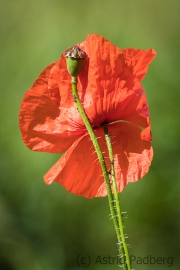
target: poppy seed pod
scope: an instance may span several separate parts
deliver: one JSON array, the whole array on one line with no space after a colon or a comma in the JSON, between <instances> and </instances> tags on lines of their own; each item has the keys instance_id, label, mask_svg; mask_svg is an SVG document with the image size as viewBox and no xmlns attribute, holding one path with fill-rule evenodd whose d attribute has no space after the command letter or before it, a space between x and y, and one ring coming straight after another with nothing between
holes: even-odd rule
<instances>
[{"instance_id":1,"label":"poppy seed pod","mask_svg":"<svg viewBox=\"0 0 180 270\"><path fill-rule=\"evenodd\" d=\"M80 49L76 46L75 46L65 51L66 62L68 71L71 76L76 77L80 74L83 68L84 64L84 60L86 56L86 53Z\"/></svg>"}]
</instances>

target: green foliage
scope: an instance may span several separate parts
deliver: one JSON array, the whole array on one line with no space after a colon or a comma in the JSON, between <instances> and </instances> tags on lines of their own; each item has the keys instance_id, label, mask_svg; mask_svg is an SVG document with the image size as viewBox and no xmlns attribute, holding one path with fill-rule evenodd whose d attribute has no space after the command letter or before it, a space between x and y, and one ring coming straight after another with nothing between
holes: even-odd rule
<instances>
[{"instance_id":1,"label":"green foliage","mask_svg":"<svg viewBox=\"0 0 180 270\"><path fill-rule=\"evenodd\" d=\"M143 83L148 98L151 115L154 151L155 153L153 163L147 176L142 180L134 184L129 184L121 195L122 206L123 210L128 212L129 218L125 220L125 230L129 235L130 250L131 254L136 256L173 257L173 269L179 269L180 261L178 252L180 233L179 207L180 173L179 167L180 159L180 149L179 136L180 132L179 79L180 16L179 18L180 4L179 0L149 1L96 0L88 1L46 0L18 1L2 1L0 10L1 54L1 77L0 104L1 108L0 149L1 154L0 161L0 270L60 270L78 270L76 259L78 255L90 256L93 263L98 255L103 256L117 256L117 251L115 243L116 239L112 221L109 221L109 211L107 198L89 200L70 194L61 186L55 183L50 186L44 185L42 177L51 166L58 159L59 155L32 152L23 145L18 125L18 116L20 104L25 91L30 87L40 72L49 64L58 59L63 51L77 43L83 41L89 33L100 34L121 48L130 47L145 49L152 47L157 51L157 57L150 66L148 74ZM159 270L169 269L168 263L156 265L134 265L135 269L150 270L154 267ZM117 269L116 265L107 265L93 264L88 269Z\"/></svg>"}]
</instances>

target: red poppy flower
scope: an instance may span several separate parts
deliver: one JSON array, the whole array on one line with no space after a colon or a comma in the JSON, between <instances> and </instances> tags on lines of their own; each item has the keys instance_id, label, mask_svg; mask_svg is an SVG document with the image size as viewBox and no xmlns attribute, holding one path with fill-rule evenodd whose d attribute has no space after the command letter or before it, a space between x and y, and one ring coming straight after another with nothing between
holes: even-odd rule
<instances>
[{"instance_id":1,"label":"red poppy flower","mask_svg":"<svg viewBox=\"0 0 180 270\"><path fill-rule=\"evenodd\" d=\"M150 121L147 100L143 89L140 82L144 77L147 71L148 66L155 56L156 52L152 49L146 50L125 49L121 50L102 37L97 35L88 35L85 41L76 45L81 49L86 52L87 56L84 63L84 68L79 77L78 82L78 93L87 115L94 129L100 145L105 157L107 168L109 168L109 162L102 124L107 123L113 146L115 167L118 190L122 191L128 182L134 182L143 177L147 172L151 163L153 152L151 144ZM61 58L47 67L40 75L33 85L26 93L22 102L19 117L19 121L23 142L32 150L53 153L65 153L47 173L44 177L46 183L49 184L55 181L65 186L68 191L88 198L107 195L106 189L100 165L90 138L78 112L72 96L71 83L71 77L67 70L65 57L63 53Z\"/></svg>"}]
</instances>

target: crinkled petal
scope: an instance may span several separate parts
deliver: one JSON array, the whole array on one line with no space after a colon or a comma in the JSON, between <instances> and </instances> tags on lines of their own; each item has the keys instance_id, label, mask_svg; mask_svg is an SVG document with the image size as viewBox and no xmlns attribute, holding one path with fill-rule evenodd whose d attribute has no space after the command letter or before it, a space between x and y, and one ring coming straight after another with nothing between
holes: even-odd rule
<instances>
[{"instance_id":1,"label":"crinkled petal","mask_svg":"<svg viewBox=\"0 0 180 270\"><path fill-rule=\"evenodd\" d=\"M33 85L31 89L27 91L23 99L21 106L19 117L19 124L22 135L22 138L25 144L31 149L35 151L44 151L54 153L58 153L66 151L79 136L83 131L79 129L77 131L76 127L70 126L65 117L64 113L61 113L61 109L58 107L56 103L60 102L60 98L57 94L57 90L55 93L54 98L52 92L50 93L48 89L48 83L49 75L53 67L56 66L56 62L47 67L40 75Z\"/></svg>"},{"instance_id":2,"label":"crinkled petal","mask_svg":"<svg viewBox=\"0 0 180 270\"><path fill-rule=\"evenodd\" d=\"M146 137L142 135L143 131L137 126L133 124L125 122L117 123L116 124L108 125L108 129L111 136L113 148L114 158L114 163L116 179L117 183L118 190L120 193L129 182L135 182L142 178L148 171L153 157L153 150L151 145L149 141L151 138L150 134L148 134L148 130L146 130ZM105 183L103 183L100 187L96 195L96 197L102 196L106 196L107 194Z\"/></svg>"},{"instance_id":3,"label":"crinkled petal","mask_svg":"<svg viewBox=\"0 0 180 270\"><path fill-rule=\"evenodd\" d=\"M102 171L97 158L94 148L90 139L89 135L85 135L76 140L76 141L60 159L56 163L46 174L44 177L46 183L50 184L55 181L63 185L69 192L89 198L91 198L95 196L99 187L102 185L103 181Z\"/></svg>"},{"instance_id":4,"label":"crinkled petal","mask_svg":"<svg viewBox=\"0 0 180 270\"><path fill-rule=\"evenodd\" d=\"M155 50L151 49L145 50L141 50L130 48L126 48L128 49L124 49L123 52L125 56L125 61L127 66L131 69L133 74L141 81L144 77L145 76L149 65L152 61L156 55L156 54Z\"/></svg>"},{"instance_id":5,"label":"crinkled petal","mask_svg":"<svg viewBox=\"0 0 180 270\"><path fill-rule=\"evenodd\" d=\"M63 185L69 192L89 198L103 196L107 195L106 187L103 179L102 172L96 153L88 134L86 134L78 139L47 173L44 177L46 183L49 184L55 181ZM108 125L109 132L111 136L114 154L115 168L117 183L119 192L123 190L126 185L130 182L134 182L143 177L148 171L152 159L153 153L151 145L149 141L142 139L142 131L140 128L133 124L125 122L120 122L114 124ZM105 158L106 163L108 170L110 167L109 159L103 129L101 128L95 131Z\"/></svg>"}]
</instances>

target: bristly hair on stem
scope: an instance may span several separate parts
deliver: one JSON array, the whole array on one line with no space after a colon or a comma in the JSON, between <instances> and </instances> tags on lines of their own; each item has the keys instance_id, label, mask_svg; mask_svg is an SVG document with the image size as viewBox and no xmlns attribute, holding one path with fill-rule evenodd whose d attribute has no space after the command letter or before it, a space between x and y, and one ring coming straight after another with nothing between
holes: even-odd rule
<instances>
[{"instance_id":1,"label":"bristly hair on stem","mask_svg":"<svg viewBox=\"0 0 180 270\"><path fill-rule=\"evenodd\" d=\"M104 124L103 127L107 146L109 155L110 163L111 176L114 194L115 201L114 205L116 210L117 215L117 219L119 226L121 240L122 244L120 247L120 251L121 255L124 255L126 259L127 269L131 269L131 263L128 248L126 242L127 235L124 234L124 229L123 222L124 222L122 214L120 205L120 201L118 192L117 183L115 175L114 161L114 157L112 145L110 135L108 129L107 124Z\"/></svg>"}]
</instances>

